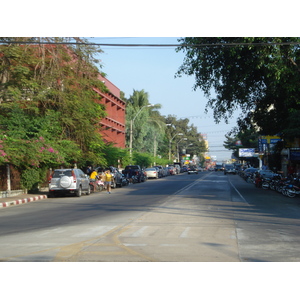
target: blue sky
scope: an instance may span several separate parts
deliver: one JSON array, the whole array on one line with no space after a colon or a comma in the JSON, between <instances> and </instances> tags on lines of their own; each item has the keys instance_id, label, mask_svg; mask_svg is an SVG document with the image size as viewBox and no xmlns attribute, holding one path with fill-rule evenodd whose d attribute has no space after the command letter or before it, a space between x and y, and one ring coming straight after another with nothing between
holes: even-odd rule
<instances>
[{"instance_id":1,"label":"blue sky","mask_svg":"<svg viewBox=\"0 0 300 300\"><path fill-rule=\"evenodd\" d=\"M184 58L184 52L176 53L175 47L166 48L134 47L102 47L104 53L100 55L103 66L102 71L107 74L107 78L113 83L129 97L133 92L133 90L145 90L149 95L150 103L163 105L159 112L163 115L174 115L178 118L190 118L190 124L194 124L198 128L198 132L207 134L210 150L210 154L216 156L218 160L230 159L231 155L231 151L226 150L222 145L225 140L225 135L231 128L235 126L235 118L230 121L230 124L221 123L215 124L213 119L211 109L206 115L204 111L207 100L200 90L193 91L194 77L184 76L180 78L173 78L182 63ZM104 37L106 38L96 37L91 40L98 43L120 44L178 44L177 37L148 37L144 38L130 37Z\"/></svg>"}]
</instances>

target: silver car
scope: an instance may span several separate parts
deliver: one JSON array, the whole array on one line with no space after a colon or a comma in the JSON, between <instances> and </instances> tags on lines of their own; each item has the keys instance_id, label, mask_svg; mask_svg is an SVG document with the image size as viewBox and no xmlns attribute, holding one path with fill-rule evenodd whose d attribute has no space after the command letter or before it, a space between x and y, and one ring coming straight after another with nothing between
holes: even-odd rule
<instances>
[{"instance_id":1,"label":"silver car","mask_svg":"<svg viewBox=\"0 0 300 300\"><path fill-rule=\"evenodd\" d=\"M56 169L52 174L49 180L49 196L55 197L57 195L61 195L72 194L78 197L82 196L82 192L85 192L88 196L91 192L89 182L89 177L85 174L84 174L82 170L78 169Z\"/></svg>"},{"instance_id":2,"label":"silver car","mask_svg":"<svg viewBox=\"0 0 300 300\"><path fill-rule=\"evenodd\" d=\"M147 168L146 167L145 172L147 176L147 178L156 178L156 180L159 176L159 170L158 172L157 168L153 168L155 167L151 168Z\"/></svg>"}]
</instances>

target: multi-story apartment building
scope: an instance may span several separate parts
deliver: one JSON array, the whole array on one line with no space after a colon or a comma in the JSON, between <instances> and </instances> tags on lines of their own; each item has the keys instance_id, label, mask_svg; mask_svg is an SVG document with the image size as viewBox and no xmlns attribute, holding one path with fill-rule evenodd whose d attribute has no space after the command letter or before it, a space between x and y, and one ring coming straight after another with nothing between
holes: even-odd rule
<instances>
[{"instance_id":1,"label":"multi-story apartment building","mask_svg":"<svg viewBox=\"0 0 300 300\"><path fill-rule=\"evenodd\" d=\"M115 147L125 148L125 102L120 99L120 89L111 82L106 78L99 74L98 78L102 81L109 90L108 94L102 92L97 88L93 88L94 91L99 94L102 98L99 102L106 107L107 117L103 118L100 122L102 126L101 134L103 138L106 143L112 143Z\"/></svg>"}]
</instances>

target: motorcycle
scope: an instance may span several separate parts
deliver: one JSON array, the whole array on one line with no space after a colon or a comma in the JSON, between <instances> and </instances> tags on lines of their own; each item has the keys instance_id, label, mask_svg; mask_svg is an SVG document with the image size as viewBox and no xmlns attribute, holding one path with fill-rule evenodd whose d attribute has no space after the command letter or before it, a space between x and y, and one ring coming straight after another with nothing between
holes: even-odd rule
<instances>
[{"instance_id":1,"label":"motorcycle","mask_svg":"<svg viewBox=\"0 0 300 300\"><path fill-rule=\"evenodd\" d=\"M104 188L104 182L101 180L97 179L96 181L91 181L91 179L89 183L90 187L91 193L98 192L102 191Z\"/></svg>"},{"instance_id":2,"label":"motorcycle","mask_svg":"<svg viewBox=\"0 0 300 300\"><path fill-rule=\"evenodd\" d=\"M297 178L293 178L286 183L283 187L282 190L282 194L291 198L294 198L295 196L300 194L299 179L299 177L295 177Z\"/></svg>"},{"instance_id":3,"label":"motorcycle","mask_svg":"<svg viewBox=\"0 0 300 300\"><path fill-rule=\"evenodd\" d=\"M271 179L269 178L263 178L261 186L263 189L270 189L270 187Z\"/></svg>"}]
</instances>

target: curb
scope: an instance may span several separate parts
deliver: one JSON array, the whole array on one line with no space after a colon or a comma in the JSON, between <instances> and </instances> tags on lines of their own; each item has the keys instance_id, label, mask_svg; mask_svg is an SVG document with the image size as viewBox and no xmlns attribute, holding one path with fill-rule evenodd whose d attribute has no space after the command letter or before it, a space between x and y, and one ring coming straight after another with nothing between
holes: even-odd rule
<instances>
[{"instance_id":1,"label":"curb","mask_svg":"<svg viewBox=\"0 0 300 300\"><path fill-rule=\"evenodd\" d=\"M48 198L47 197L47 195L39 195L41 196L30 197L17 200L6 202L0 203L0 209L3 208L10 207L8 206L13 206L26 203L32 202L44 199Z\"/></svg>"}]
</instances>

